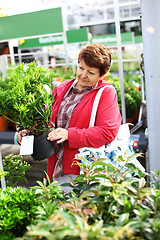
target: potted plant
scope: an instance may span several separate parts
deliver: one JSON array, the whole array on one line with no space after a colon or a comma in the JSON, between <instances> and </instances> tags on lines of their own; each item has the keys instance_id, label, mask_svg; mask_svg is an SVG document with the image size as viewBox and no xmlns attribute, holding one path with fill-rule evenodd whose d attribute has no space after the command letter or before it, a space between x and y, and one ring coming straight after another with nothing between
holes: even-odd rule
<instances>
[{"instance_id":1,"label":"potted plant","mask_svg":"<svg viewBox=\"0 0 160 240\"><path fill-rule=\"evenodd\" d=\"M19 130L26 129L30 135L34 135L34 147L33 158L36 160L41 160L50 156L46 155L47 151L51 157L53 153L53 143L45 140L49 130L49 124L51 112L53 98L51 93L52 85L52 80L49 76L46 69L42 67L38 67L35 61L27 65L23 63L16 68L14 72L10 77L10 87L6 89L0 89L0 115L15 123ZM52 151L50 153L48 148L45 152L40 146L40 150L37 151L36 145L40 137L40 143L44 137L45 139L44 141L52 147ZM36 152L38 153L38 156L35 156ZM44 156L42 156L43 152ZM47 146L44 147L47 148Z\"/></svg>"}]
</instances>

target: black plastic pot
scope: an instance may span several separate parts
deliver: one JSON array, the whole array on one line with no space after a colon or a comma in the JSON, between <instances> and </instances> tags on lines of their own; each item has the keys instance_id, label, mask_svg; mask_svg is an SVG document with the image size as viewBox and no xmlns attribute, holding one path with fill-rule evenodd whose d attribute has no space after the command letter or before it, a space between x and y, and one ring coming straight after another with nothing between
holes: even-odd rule
<instances>
[{"instance_id":1,"label":"black plastic pot","mask_svg":"<svg viewBox=\"0 0 160 240\"><path fill-rule=\"evenodd\" d=\"M53 142L49 140L47 140L47 137L49 132L46 132L38 136L36 136L34 137L34 141L33 154L31 155L34 160L36 160L40 161L45 159L49 157L54 154L54 149Z\"/></svg>"}]
</instances>

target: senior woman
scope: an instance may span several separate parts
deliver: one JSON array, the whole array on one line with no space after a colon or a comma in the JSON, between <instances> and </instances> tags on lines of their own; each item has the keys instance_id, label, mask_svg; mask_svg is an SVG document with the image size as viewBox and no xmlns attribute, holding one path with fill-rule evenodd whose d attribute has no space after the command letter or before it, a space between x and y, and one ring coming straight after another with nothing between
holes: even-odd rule
<instances>
[{"instance_id":1,"label":"senior woman","mask_svg":"<svg viewBox=\"0 0 160 240\"><path fill-rule=\"evenodd\" d=\"M53 109L51 119L51 123L55 123L55 128L48 134L48 140L53 141L55 148L55 154L48 158L48 162L47 171L49 178L54 180L61 184L65 182L68 182L76 177L80 171L79 166L72 164L76 153L78 153L78 148L86 147L93 147L97 148L105 144L110 143L114 140L118 132L121 122L121 117L118 105L116 92L112 85L104 81L103 78L106 73L109 69L111 62L111 55L105 46L100 44L91 44L82 48L79 54L78 60L77 75L75 79L65 81L53 89ZM104 86L108 86L104 90L100 99L97 111L95 126L90 128L89 127L90 118L92 110L93 103L98 90Z\"/></svg>"}]
</instances>

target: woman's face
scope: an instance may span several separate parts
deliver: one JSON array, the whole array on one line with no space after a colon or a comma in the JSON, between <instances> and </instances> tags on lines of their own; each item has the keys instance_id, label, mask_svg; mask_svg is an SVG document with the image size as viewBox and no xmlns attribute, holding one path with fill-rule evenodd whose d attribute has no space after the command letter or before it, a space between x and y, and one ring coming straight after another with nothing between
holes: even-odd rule
<instances>
[{"instance_id":1,"label":"woman's face","mask_svg":"<svg viewBox=\"0 0 160 240\"><path fill-rule=\"evenodd\" d=\"M102 77L100 77L100 70L98 68L90 67L89 66L85 64L84 60L83 59L81 60L80 61L78 65L77 72L77 78L78 82L76 86L79 90L82 90L83 88L90 87L94 86Z\"/></svg>"}]
</instances>

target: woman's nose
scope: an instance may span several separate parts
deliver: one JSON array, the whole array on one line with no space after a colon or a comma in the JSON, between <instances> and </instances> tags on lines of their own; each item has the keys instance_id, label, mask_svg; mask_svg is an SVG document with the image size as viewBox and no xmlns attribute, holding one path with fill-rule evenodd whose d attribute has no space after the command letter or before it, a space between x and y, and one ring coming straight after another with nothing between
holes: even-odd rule
<instances>
[{"instance_id":1,"label":"woman's nose","mask_svg":"<svg viewBox=\"0 0 160 240\"><path fill-rule=\"evenodd\" d=\"M85 71L82 72L82 77L85 78L87 77L87 72Z\"/></svg>"}]
</instances>

